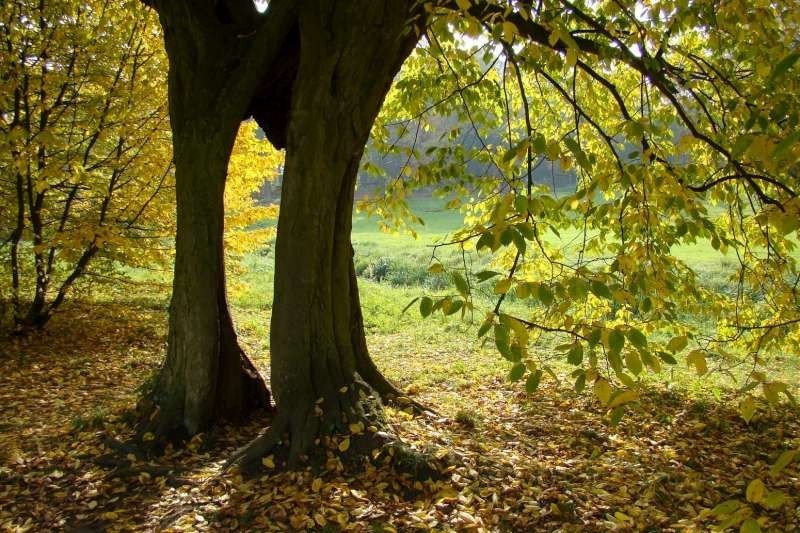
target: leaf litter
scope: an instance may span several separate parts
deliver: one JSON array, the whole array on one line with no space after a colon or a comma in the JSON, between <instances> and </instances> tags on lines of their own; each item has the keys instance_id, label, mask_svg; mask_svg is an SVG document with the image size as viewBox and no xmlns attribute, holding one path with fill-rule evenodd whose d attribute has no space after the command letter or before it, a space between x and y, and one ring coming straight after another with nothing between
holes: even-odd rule
<instances>
[{"instance_id":1,"label":"leaf litter","mask_svg":"<svg viewBox=\"0 0 800 533\"><path fill-rule=\"evenodd\" d=\"M779 476L770 476L770 467L800 445L800 419L790 410L764 410L747 424L731 405L700 402L673 391L649 389L617 426L610 426L598 401L546 382L531 396L497 376L454 388L446 383L419 385L394 375L417 401L442 409L442 415L415 417L401 409L387 408L388 419L405 444L441 458L448 454L458 458L439 481L419 481L379 464L347 469L338 457L344 438L332 444L326 464L319 470L281 471L266 457L263 471L253 476L220 471L228 456L270 424L267 416L257 416L242 426L224 426L195 437L185 445L151 457L132 441L131 414L138 392L161 363L166 329L163 310L108 305L100 312L72 304L43 335L0 343L0 528L11 531L72 530L154 530L173 531L232 530L403 531L703 531L719 523L720 505L732 513L743 508L738 502L751 501L756 512L741 519L742 526L777 531L800 531L800 467L790 460ZM419 356L415 351L393 351L390 365L401 366ZM782 493L778 507L767 505L767 495ZM267 361L254 355L263 372ZM374 338L373 343L381 348L386 339Z\"/></svg>"}]
</instances>

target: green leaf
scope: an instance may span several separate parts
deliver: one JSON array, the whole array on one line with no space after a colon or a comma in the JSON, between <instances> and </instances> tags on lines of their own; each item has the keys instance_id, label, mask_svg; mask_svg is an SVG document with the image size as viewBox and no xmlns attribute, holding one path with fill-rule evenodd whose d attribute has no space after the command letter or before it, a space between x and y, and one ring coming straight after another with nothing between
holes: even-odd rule
<instances>
[{"instance_id":1,"label":"green leaf","mask_svg":"<svg viewBox=\"0 0 800 533\"><path fill-rule=\"evenodd\" d=\"M519 362L514 365L510 371L509 376L510 381L515 382L520 380L523 376L525 372L526 368L523 362Z\"/></svg>"},{"instance_id":2,"label":"green leaf","mask_svg":"<svg viewBox=\"0 0 800 533\"><path fill-rule=\"evenodd\" d=\"M587 334L587 340L591 348L598 345L602 337L602 328L596 328L592 330Z\"/></svg>"},{"instance_id":3,"label":"green leaf","mask_svg":"<svg viewBox=\"0 0 800 533\"><path fill-rule=\"evenodd\" d=\"M582 373L577 376L574 386L574 388L577 393L581 393L585 389L586 383L586 377L585 373Z\"/></svg>"},{"instance_id":4,"label":"green leaf","mask_svg":"<svg viewBox=\"0 0 800 533\"><path fill-rule=\"evenodd\" d=\"M582 149L577 141L569 137L564 138L564 143L573 155L580 166L585 170L590 170L591 165L585 153Z\"/></svg>"},{"instance_id":5,"label":"green leaf","mask_svg":"<svg viewBox=\"0 0 800 533\"><path fill-rule=\"evenodd\" d=\"M718 517L725 517L730 515L734 513L741 506L741 502L737 500L727 500L715 506L711 511L711 513Z\"/></svg>"},{"instance_id":6,"label":"green leaf","mask_svg":"<svg viewBox=\"0 0 800 533\"><path fill-rule=\"evenodd\" d=\"M657 352L658 357L666 363L672 365L676 365L677 361L674 357L674 356L666 352L660 351Z\"/></svg>"},{"instance_id":7,"label":"green leaf","mask_svg":"<svg viewBox=\"0 0 800 533\"><path fill-rule=\"evenodd\" d=\"M483 248L489 248L491 249L494 245L494 235L490 231L486 231L488 232L482 233L476 244L476 250L479 251Z\"/></svg>"},{"instance_id":8,"label":"green leaf","mask_svg":"<svg viewBox=\"0 0 800 533\"><path fill-rule=\"evenodd\" d=\"M617 370L617 376L620 381L626 386L632 389L637 385L634 379L626 373L619 370Z\"/></svg>"},{"instance_id":9,"label":"green leaf","mask_svg":"<svg viewBox=\"0 0 800 533\"><path fill-rule=\"evenodd\" d=\"M526 250L526 243L525 239L522 234L514 229L511 234L512 234L512 238L513 242L519 253L524 255Z\"/></svg>"},{"instance_id":10,"label":"green leaf","mask_svg":"<svg viewBox=\"0 0 800 533\"><path fill-rule=\"evenodd\" d=\"M453 300L450 304L445 311L445 315L452 315L461 310L464 304L463 300Z\"/></svg>"},{"instance_id":11,"label":"green leaf","mask_svg":"<svg viewBox=\"0 0 800 533\"><path fill-rule=\"evenodd\" d=\"M540 284L538 288L537 295L538 299L546 306L551 306L554 300L554 295L552 291L549 287L544 284Z\"/></svg>"},{"instance_id":12,"label":"green leaf","mask_svg":"<svg viewBox=\"0 0 800 533\"><path fill-rule=\"evenodd\" d=\"M762 530L758 522L754 518L749 518L743 522L740 528L740 533L761 533Z\"/></svg>"},{"instance_id":13,"label":"green leaf","mask_svg":"<svg viewBox=\"0 0 800 533\"><path fill-rule=\"evenodd\" d=\"M576 366L581 364L583 360L583 347L581 343L576 341L570 345L570 348L568 354L567 359L569 363Z\"/></svg>"},{"instance_id":14,"label":"green leaf","mask_svg":"<svg viewBox=\"0 0 800 533\"><path fill-rule=\"evenodd\" d=\"M464 298L468 298L469 294L469 287L467 282L463 275L459 272L452 272L452 278L458 291Z\"/></svg>"},{"instance_id":15,"label":"green leaf","mask_svg":"<svg viewBox=\"0 0 800 533\"><path fill-rule=\"evenodd\" d=\"M769 472L770 476L774 477L778 475L781 471L793 461L799 450L789 450L783 452L778 458L774 464L770 466Z\"/></svg>"},{"instance_id":16,"label":"green leaf","mask_svg":"<svg viewBox=\"0 0 800 533\"><path fill-rule=\"evenodd\" d=\"M612 293L608 287L603 283L597 280L593 280L590 285L590 291L596 296L602 298L609 299L613 299Z\"/></svg>"},{"instance_id":17,"label":"green leaf","mask_svg":"<svg viewBox=\"0 0 800 533\"><path fill-rule=\"evenodd\" d=\"M628 350L625 354L625 360L626 366L633 374L638 376L642 372L643 368L642 362L638 353L632 350Z\"/></svg>"},{"instance_id":18,"label":"green leaf","mask_svg":"<svg viewBox=\"0 0 800 533\"><path fill-rule=\"evenodd\" d=\"M500 275L500 272L486 270L480 272L476 274L476 278L479 282L483 282L496 276Z\"/></svg>"},{"instance_id":19,"label":"green leaf","mask_svg":"<svg viewBox=\"0 0 800 533\"><path fill-rule=\"evenodd\" d=\"M529 139L526 138L511 146L508 151L504 154L503 158L503 162L507 163L518 157L525 154L529 146Z\"/></svg>"},{"instance_id":20,"label":"green leaf","mask_svg":"<svg viewBox=\"0 0 800 533\"><path fill-rule=\"evenodd\" d=\"M625 343L625 336L620 330L614 329L609 332L608 340L609 342L609 350L613 353L617 354L621 353Z\"/></svg>"},{"instance_id":21,"label":"green leaf","mask_svg":"<svg viewBox=\"0 0 800 533\"><path fill-rule=\"evenodd\" d=\"M759 503L765 495L765 487L763 483L760 479L756 478L749 483L746 490L746 497L747 501L754 503Z\"/></svg>"},{"instance_id":22,"label":"green leaf","mask_svg":"<svg viewBox=\"0 0 800 533\"><path fill-rule=\"evenodd\" d=\"M625 410L624 406L621 405L614 408L611 413L610 418L610 425L613 427L618 425L622 418L624 414Z\"/></svg>"},{"instance_id":23,"label":"green leaf","mask_svg":"<svg viewBox=\"0 0 800 533\"><path fill-rule=\"evenodd\" d=\"M645 366L651 369L652 371L657 373L661 371L661 365L658 359L654 358L648 350L640 350L639 354Z\"/></svg>"},{"instance_id":24,"label":"green leaf","mask_svg":"<svg viewBox=\"0 0 800 533\"><path fill-rule=\"evenodd\" d=\"M793 52L789 54L776 64L769 76L767 83L771 85L780 77L784 75L794 64L800 57L800 52Z\"/></svg>"},{"instance_id":25,"label":"green leaf","mask_svg":"<svg viewBox=\"0 0 800 533\"><path fill-rule=\"evenodd\" d=\"M800 140L800 129L792 132L777 144L774 150L773 155L775 158L780 157L793 145Z\"/></svg>"},{"instance_id":26,"label":"green leaf","mask_svg":"<svg viewBox=\"0 0 800 533\"><path fill-rule=\"evenodd\" d=\"M645 335L639 330L635 328L630 328L627 332L627 337L630 342L635 346L639 348L647 348L647 339Z\"/></svg>"},{"instance_id":27,"label":"green leaf","mask_svg":"<svg viewBox=\"0 0 800 533\"><path fill-rule=\"evenodd\" d=\"M419 309L420 313L423 318L427 317L431 314L433 306L433 302L430 297L424 296L420 301Z\"/></svg>"},{"instance_id":28,"label":"green leaf","mask_svg":"<svg viewBox=\"0 0 800 533\"><path fill-rule=\"evenodd\" d=\"M773 510L777 510L786 503L789 498L784 492L775 490L777 491L770 491L763 500L761 504L768 509Z\"/></svg>"},{"instance_id":29,"label":"green leaf","mask_svg":"<svg viewBox=\"0 0 800 533\"><path fill-rule=\"evenodd\" d=\"M509 227L508 227L502 231L500 235L500 242L504 247L512 243L514 231Z\"/></svg>"},{"instance_id":30,"label":"green leaf","mask_svg":"<svg viewBox=\"0 0 800 533\"><path fill-rule=\"evenodd\" d=\"M523 215L523 216L527 215L528 205L528 200L527 196L521 195L515 197L514 202L515 208L518 214Z\"/></svg>"},{"instance_id":31,"label":"green leaf","mask_svg":"<svg viewBox=\"0 0 800 533\"><path fill-rule=\"evenodd\" d=\"M495 343L498 350L504 358L512 362L518 362L521 358L521 353L518 345L512 347L510 343L510 331L509 327L503 324L496 324L494 327Z\"/></svg>"},{"instance_id":32,"label":"green leaf","mask_svg":"<svg viewBox=\"0 0 800 533\"><path fill-rule=\"evenodd\" d=\"M607 359L611 367L617 374L623 373L622 360L619 352L611 350L609 350L606 355L607 355Z\"/></svg>"},{"instance_id":33,"label":"green leaf","mask_svg":"<svg viewBox=\"0 0 800 533\"><path fill-rule=\"evenodd\" d=\"M535 392L538 388L541 380L542 374L542 370L538 369L529 375L526 381L526 390L529 394Z\"/></svg>"},{"instance_id":34,"label":"green leaf","mask_svg":"<svg viewBox=\"0 0 800 533\"><path fill-rule=\"evenodd\" d=\"M531 241L535 239L535 234L532 226L529 222L520 223L515 225L517 229L524 238Z\"/></svg>"}]
</instances>

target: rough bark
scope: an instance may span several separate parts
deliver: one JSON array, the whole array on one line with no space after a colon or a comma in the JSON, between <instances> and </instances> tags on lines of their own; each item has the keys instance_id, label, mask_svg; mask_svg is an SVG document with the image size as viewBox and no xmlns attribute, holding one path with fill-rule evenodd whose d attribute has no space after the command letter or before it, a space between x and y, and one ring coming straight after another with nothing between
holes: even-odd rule
<instances>
[{"instance_id":1,"label":"rough bark","mask_svg":"<svg viewBox=\"0 0 800 533\"><path fill-rule=\"evenodd\" d=\"M249 113L256 117L274 144L287 147L276 253L275 296L271 334L273 383L279 413L268 433L239 457L252 462L287 433L291 444L287 458L293 464L311 450L318 438L347 429L350 422L363 421L365 426L381 426L380 397L400 394L376 369L367 352L353 266L350 236L354 189L359 162L374 119L398 69L418 39L410 26L411 0L333 2L328 0L273 0L266 15L257 21L245 1L183 2L156 0L170 59L170 111L175 152L178 217L177 251L167 359L153 394L155 416L148 426L162 433L194 433L206 427L222 409L240 410L241 403L226 392L248 387L249 370L237 345L225 302L221 263L222 201L225 171L238 121Z\"/></svg>"},{"instance_id":2,"label":"rough bark","mask_svg":"<svg viewBox=\"0 0 800 533\"><path fill-rule=\"evenodd\" d=\"M204 127L187 120L175 133L175 146L177 213L176 259L170 315L167 358L158 378L152 398L156 414L143 429L171 438L195 434L220 419L238 419L257 407L269 404L269 394L263 381L238 345L225 294L223 231L224 210L223 199L226 164L235 133L233 128Z\"/></svg>"},{"instance_id":3,"label":"rough bark","mask_svg":"<svg viewBox=\"0 0 800 533\"><path fill-rule=\"evenodd\" d=\"M223 231L224 213L223 197L228 163L238 127L244 116L261 73L277 51L286 33L280 29L291 17L290 3L276 1L277 8L272 10L276 42L264 41L264 34L274 28L260 25L254 8L241 2L166 2L155 2L162 24L169 61L169 102L174 151L177 210L176 258L170 314L167 356L151 394L143 403L143 422L139 430L168 438L192 435L222 419L229 420L241 418L257 407L270 406L270 394L255 368L238 345L225 294Z\"/></svg>"},{"instance_id":4,"label":"rough bark","mask_svg":"<svg viewBox=\"0 0 800 533\"><path fill-rule=\"evenodd\" d=\"M271 380L279 414L269 432L240 453L233 461L250 466L288 434L287 460L291 467L313 451L314 443L336 432L347 432L349 424L360 422L381 429L379 394L398 393L373 365L367 352L352 258L351 229L355 182L362 153L376 115L398 69L417 41L409 26L410 2L365 0L342 3L314 0L303 2L299 17L300 59L293 89L276 249L275 288L271 329ZM372 439L381 440L379 433L373 432Z\"/></svg>"}]
</instances>

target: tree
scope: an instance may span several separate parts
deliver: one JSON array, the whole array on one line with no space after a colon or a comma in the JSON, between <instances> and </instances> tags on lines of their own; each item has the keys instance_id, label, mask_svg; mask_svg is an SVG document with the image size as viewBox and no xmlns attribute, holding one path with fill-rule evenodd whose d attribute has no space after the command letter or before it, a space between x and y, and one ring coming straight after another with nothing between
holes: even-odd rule
<instances>
[{"instance_id":1,"label":"tree","mask_svg":"<svg viewBox=\"0 0 800 533\"><path fill-rule=\"evenodd\" d=\"M169 131L164 101L165 92L159 80L164 63L160 49L156 21L143 7L131 2L127 10L113 10L101 2L77 5L61 2L46 3L18 1L4 4L2 24L3 49L0 58L4 89L0 105L0 160L2 164L0 210L3 232L1 248L7 256L2 271L16 331L44 326L72 288L87 272L102 275L115 263L130 266L166 266L171 258L170 248L159 243L170 234L172 203L170 154L168 148Z\"/></svg>"},{"instance_id":2,"label":"tree","mask_svg":"<svg viewBox=\"0 0 800 533\"><path fill-rule=\"evenodd\" d=\"M0 110L1 161L3 170L0 186L0 218L3 234L0 250L7 258L0 267L0 302L8 304L12 332L23 333L44 326L78 284L82 290L133 283L119 267L165 272L174 258L170 241L175 227L173 169L166 101L166 59L155 14L136 0L123 5L87 2L81 3L17 1L4 4L2 23L3 48L0 54L5 91ZM228 209L226 243L229 267L235 269L245 253L262 244L271 230L245 231L246 227L263 218L276 218L275 208L254 205L253 194L267 177L274 176L280 161L279 153L257 138L253 122L241 127L229 166L230 183L224 199Z\"/></svg>"},{"instance_id":3,"label":"tree","mask_svg":"<svg viewBox=\"0 0 800 533\"><path fill-rule=\"evenodd\" d=\"M534 390L542 374L527 353L531 332L560 332L572 338L565 349L576 366L576 389L591 384L610 410L636 398L634 378L644 365L655 368L698 337L678 323L676 302L703 304L708 293L668 251L677 244L707 237L715 247L742 250L741 275L781 300L763 299L746 324L736 312L738 332L755 332L757 356L763 344L798 322L792 232L796 232L797 91L778 92L778 82L794 86L796 17L789 2L758 5L758 18L736 1L720 11L707 2L630 3L447 1L270 2L266 13L260 15L249 1L152 2L161 19L170 63L169 92L176 170L178 217L177 253L167 361L155 392L154 428L196 433L212 422L218 409L224 362L240 360L227 354L228 319L221 280L222 199L227 161L239 121L252 114L275 146L287 148L276 249L275 297L271 330L272 382L278 413L270 430L238 458L248 464L289 436L288 463L295 464L331 434L380 427L379 406L369 398L396 393L373 365L366 350L349 237L355 175L371 127L398 71L424 33L426 40L417 53L427 68L407 71L397 98L418 120L430 108L449 104L478 131L489 123L507 132L504 144L481 143L479 154L491 165L486 179L462 183L488 199L475 202L475 223L456 238L459 244L496 251L506 272L491 290L499 297L479 332L493 331L498 350L513 363L512 378L528 377L528 388ZM539 157L578 169L579 183L574 193L559 200L534 187L533 170ZM474 308L473 285L461 271L451 274L458 294L420 301L423 315L439 309L448 314ZM546 230L574 226L598 229L598 234L585 232L575 260L556 254L541 236ZM535 297L531 317L511 317L502 307L512 287L520 299ZM743 309L745 299L713 299L718 318ZM727 223L710 219L704 201L721 201L732 213ZM647 338L656 327L677 332L664 346ZM477 63L467 37L484 39L484 61ZM699 371L705 366L708 344L688 354ZM746 32L756 32L773 46L749 46ZM420 87L450 90L438 99L421 96ZM493 68L492 54L505 57L502 76ZM500 274L487 270L476 277L480 283ZM376 433L364 437L371 447L382 438ZM612 390L612 380L632 390Z\"/></svg>"},{"instance_id":4,"label":"tree","mask_svg":"<svg viewBox=\"0 0 800 533\"><path fill-rule=\"evenodd\" d=\"M544 334L563 337L558 353L574 366L575 390L592 389L615 420L636 397L641 373L683 360L700 374L749 366L738 387L761 390L771 404L791 395L786 384L769 377L781 354L798 350L796 242L797 141L795 103L797 44L792 36L797 23L788 3L750 8L733 2L718 13L701 1L686 5L590 5L567 2L539 5L532 11L499 13L484 3L465 2L466 16L449 11L427 28L426 43L405 65L403 79L389 98L373 141L390 153L400 150L413 162L392 185L381 209L402 213L409 189L437 183L457 207L467 197L468 222L451 244L489 256L490 267L474 274L457 263L432 262L431 271L448 272L457 290L421 298L421 313L470 313L485 300L494 298L478 333L489 336L511 365L510 378L523 379L531 393L549 370L545 357L528 349ZM709 281L680 253L682 245L705 243L720 273ZM422 154L416 131L430 129L438 114L457 115L461 121ZM546 165L576 174L578 182L572 190L541 185L536 172ZM482 138L476 150L453 142L465 129ZM466 168L464 161L482 161L486 170L477 177ZM742 416L752 417L753 396L742 399ZM754 48L749 40L752 33L771 46ZM501 143L489 135L506 130Z\"/></svg>"}]
</instances>

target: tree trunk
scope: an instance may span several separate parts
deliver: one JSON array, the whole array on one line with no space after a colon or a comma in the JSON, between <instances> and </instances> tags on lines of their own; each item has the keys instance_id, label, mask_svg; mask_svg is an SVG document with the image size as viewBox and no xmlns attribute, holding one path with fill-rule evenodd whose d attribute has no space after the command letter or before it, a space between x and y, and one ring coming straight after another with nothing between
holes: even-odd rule
<instances>
[{"instance_id":1,"label":"tree trunk","mask_svg":"<svg viewBox=\"0 0 800 533\"><path fill-rule=\"evenodd\" d=\"M168 2L158 6L170 63L169 82L170 112L174 152L177 211L176 255L166 360L151 395L143 401L144 419L139 431L171 439L196 434L219 420L237 420L261 406L270 406L270 395L263 380L239 346L227 302L225 286L223 232L224 228L224 191L228 163L238 128L251 98L258 74L251 74L241 66L248 45L228 23L229 14L208 11L206 6Z\"/></svg>"},{"instance_id":2,"label":"tree trunk","mask_svg":"<svg viewBox=\"0 0 800 533\"><path fill-rule=\"evenodd\" d=\"M189 131L174 137L176 177L177 211L176 259L171 306L167 357L158 379L152 398L158 412L146 429L168 437L191 435L203 430L219 419L238 419L258 407L269 405L269 394L263 381L238 344L227 303L225 285L223 235L224 210L223 197L227 163L236 128L223 126L216 121L209 123L198 120L194 128L184 125Z\"/></svg>"},{"instance_id":3,"label":"tree trunk","mask_svg":"<svg viewBox=\"0 0 800 533\"><path fill-rule=\"evenodd\" d=\"M234 461L251 466L287 433L291 436L287 460L292 466L305 457L319 438L346 431L351 423L381 427L378 394L396 392L372 363L367 352L356 283L350 238L355 184L361 156L376 115L398 69L415 44L416 36L408 25L409 9L408 2L367 0L338 3L315 0L304 3L299 15L300 55L298 74L293 87L276 247L275 288L271 329L271 377L278 413L270 432L242 452Z\"/></svg>"}]
</instances>

